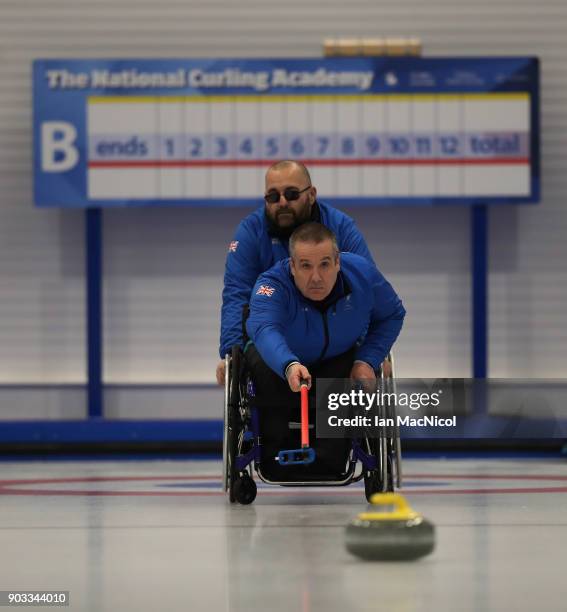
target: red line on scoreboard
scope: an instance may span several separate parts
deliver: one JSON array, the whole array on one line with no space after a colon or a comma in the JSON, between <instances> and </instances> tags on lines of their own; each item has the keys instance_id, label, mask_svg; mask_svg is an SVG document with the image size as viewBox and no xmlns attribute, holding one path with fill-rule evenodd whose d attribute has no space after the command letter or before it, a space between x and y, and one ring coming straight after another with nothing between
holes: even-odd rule
<instances>
[{"instance_id":1,"label":"red line on scoreboard","mask_svg":"<svg viewBox=\"0 0 567 612\"><path fill-rule=\"evenodd\" d=\"M476 165L529 165L529 158L481 158L459 159L421 159L301 159L302 163L311 166L384 166L409 165L413 166ZM88 161L88 168L195 168L220 168L269 166L277 160L264 160L255 159L251 160L106 160Z\"/></svg>"}]
</instances>

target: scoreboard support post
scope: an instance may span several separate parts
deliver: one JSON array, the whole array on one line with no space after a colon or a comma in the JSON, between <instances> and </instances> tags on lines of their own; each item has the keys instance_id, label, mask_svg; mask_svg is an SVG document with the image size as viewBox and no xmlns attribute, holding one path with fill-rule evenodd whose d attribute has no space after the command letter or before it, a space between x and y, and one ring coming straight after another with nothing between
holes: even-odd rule
<instances>
[{"instance_id":1,"label":"scoreboard support post","mask_svg":"<svg viewBox=\"0 0 567 612\"><path fill-rule=\"evenodd\" d=\"M98 208L88 208L85 213L86 256L86 305L87 327L87 403L89 419L103 417L102 361L102 259L102 210Z\"/></svg>"},{"instance_id":2,"label":"scoreboard support post","mask_svg":"<svg viewBox=\"0 0 567 612\"><path fill-rule=\"evenodd\" d=\"M486 205L477 205L472 207L471 214L471 228L472 298L472 344L473 378L487 378L487 366L488 310L487 306L488 294L488 213Z\"/></svg>"}]
</instances>

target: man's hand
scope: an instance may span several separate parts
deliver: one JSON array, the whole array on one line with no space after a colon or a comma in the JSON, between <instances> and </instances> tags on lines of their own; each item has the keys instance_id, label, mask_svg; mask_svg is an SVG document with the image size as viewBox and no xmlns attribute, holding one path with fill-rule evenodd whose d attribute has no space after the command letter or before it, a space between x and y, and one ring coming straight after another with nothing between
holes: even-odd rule
<instances>
[{"instance_id":1,"label":"man's hand","mask_svg":"<svg viewBox=\"0 0 567 612\"><path fill-rule=\"evenodd\" d=\"M368 364L364 362L355 362L351 370L350 377L353 382L360 381L367 392L368 391L373 391L376 387L376 377L373 368Z\"/></svg>"},{"instance_id":2,"label":"man's hand","mask_svg":"<svg viewBox=\"0 0 567 612\"><path fill-rule=\"evenodd\" d=\"M392 366L390 361L386 359L382 362L381 367L384 378L388 378L391 376L392 372Z\"/></svg>"},{"instance_id":3,"label":"man's hand","mask_svg":"<svg viewBox=\"0 0 567 612\"><path fill-rule=\"evenodd\" d=\"M306 381L309 389L311 386L311 375L306 367L298 363L290 365L286 373L287 380L291 390L294 392L298 392L300 390L302 379Z\"/></svg>"},{"instance_id":4,"label":"man's hand","mask_svg":"<svg viewBox=\"0 0 567 612\"><path fill-rule=\"evenodd\" d=\"M223 386L225 383L225 361L224 359L218 362L216 369L216 378L218 385Z\"/></svg>"}]
</instances>

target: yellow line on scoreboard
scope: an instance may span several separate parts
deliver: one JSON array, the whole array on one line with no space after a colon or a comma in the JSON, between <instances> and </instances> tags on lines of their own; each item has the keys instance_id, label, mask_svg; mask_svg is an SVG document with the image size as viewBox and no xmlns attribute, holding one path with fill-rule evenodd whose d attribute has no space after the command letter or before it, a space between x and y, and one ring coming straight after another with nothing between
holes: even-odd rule
<instances>
[{"instance_id":1,"label":"yellow line on scoreboard","mask_svg":"<svg viewBox=\"0 0 567 612\"><path fill-rule=\"evenodd\" d=\"M529 100L529 94L525 92L516 92L506 93L499 92L495 93L437 94L348 94L326 95L264 95L203 96L88 96L88 104L142 104L199 103L270 103L283 102L288 103L301 102L305 103L328 102L399 102L403 101L422 102L434 102L454 100L462 101L477 100L496 101Z\"/></svg>"}]
</instances>

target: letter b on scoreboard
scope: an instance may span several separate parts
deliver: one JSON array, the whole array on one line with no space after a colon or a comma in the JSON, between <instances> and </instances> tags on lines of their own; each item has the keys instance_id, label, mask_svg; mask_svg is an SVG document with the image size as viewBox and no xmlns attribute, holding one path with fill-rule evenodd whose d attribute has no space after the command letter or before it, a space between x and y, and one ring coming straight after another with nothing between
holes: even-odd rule
<instances>
[{"instance_id":1,"label":"letter b on scoreboard","mask_svg":"<svg viewBox=\"0 0 567 612\"><path fill-rule=\"evenodd\" d=\"M87 156L83 125L80 118L70 121L51 116L37 121L34 126L34 197L36 206L85 207L89 205L86 196L87 189L86 160Z\"/></svg>"},{"instance_id":2,"label":"letter b on scoreboard","mask_svg":"<svg viewBox=\"0 0 567 612\"><path fill-rule=\"evenodd\" d=\"M70 170L75 167L79 160L79 153L76 145L77 135L77 130L71 123L60 121L47 121L42 123L41 128L41 170L44 172L65 172Z\"/></svg>"}]
</instances>

